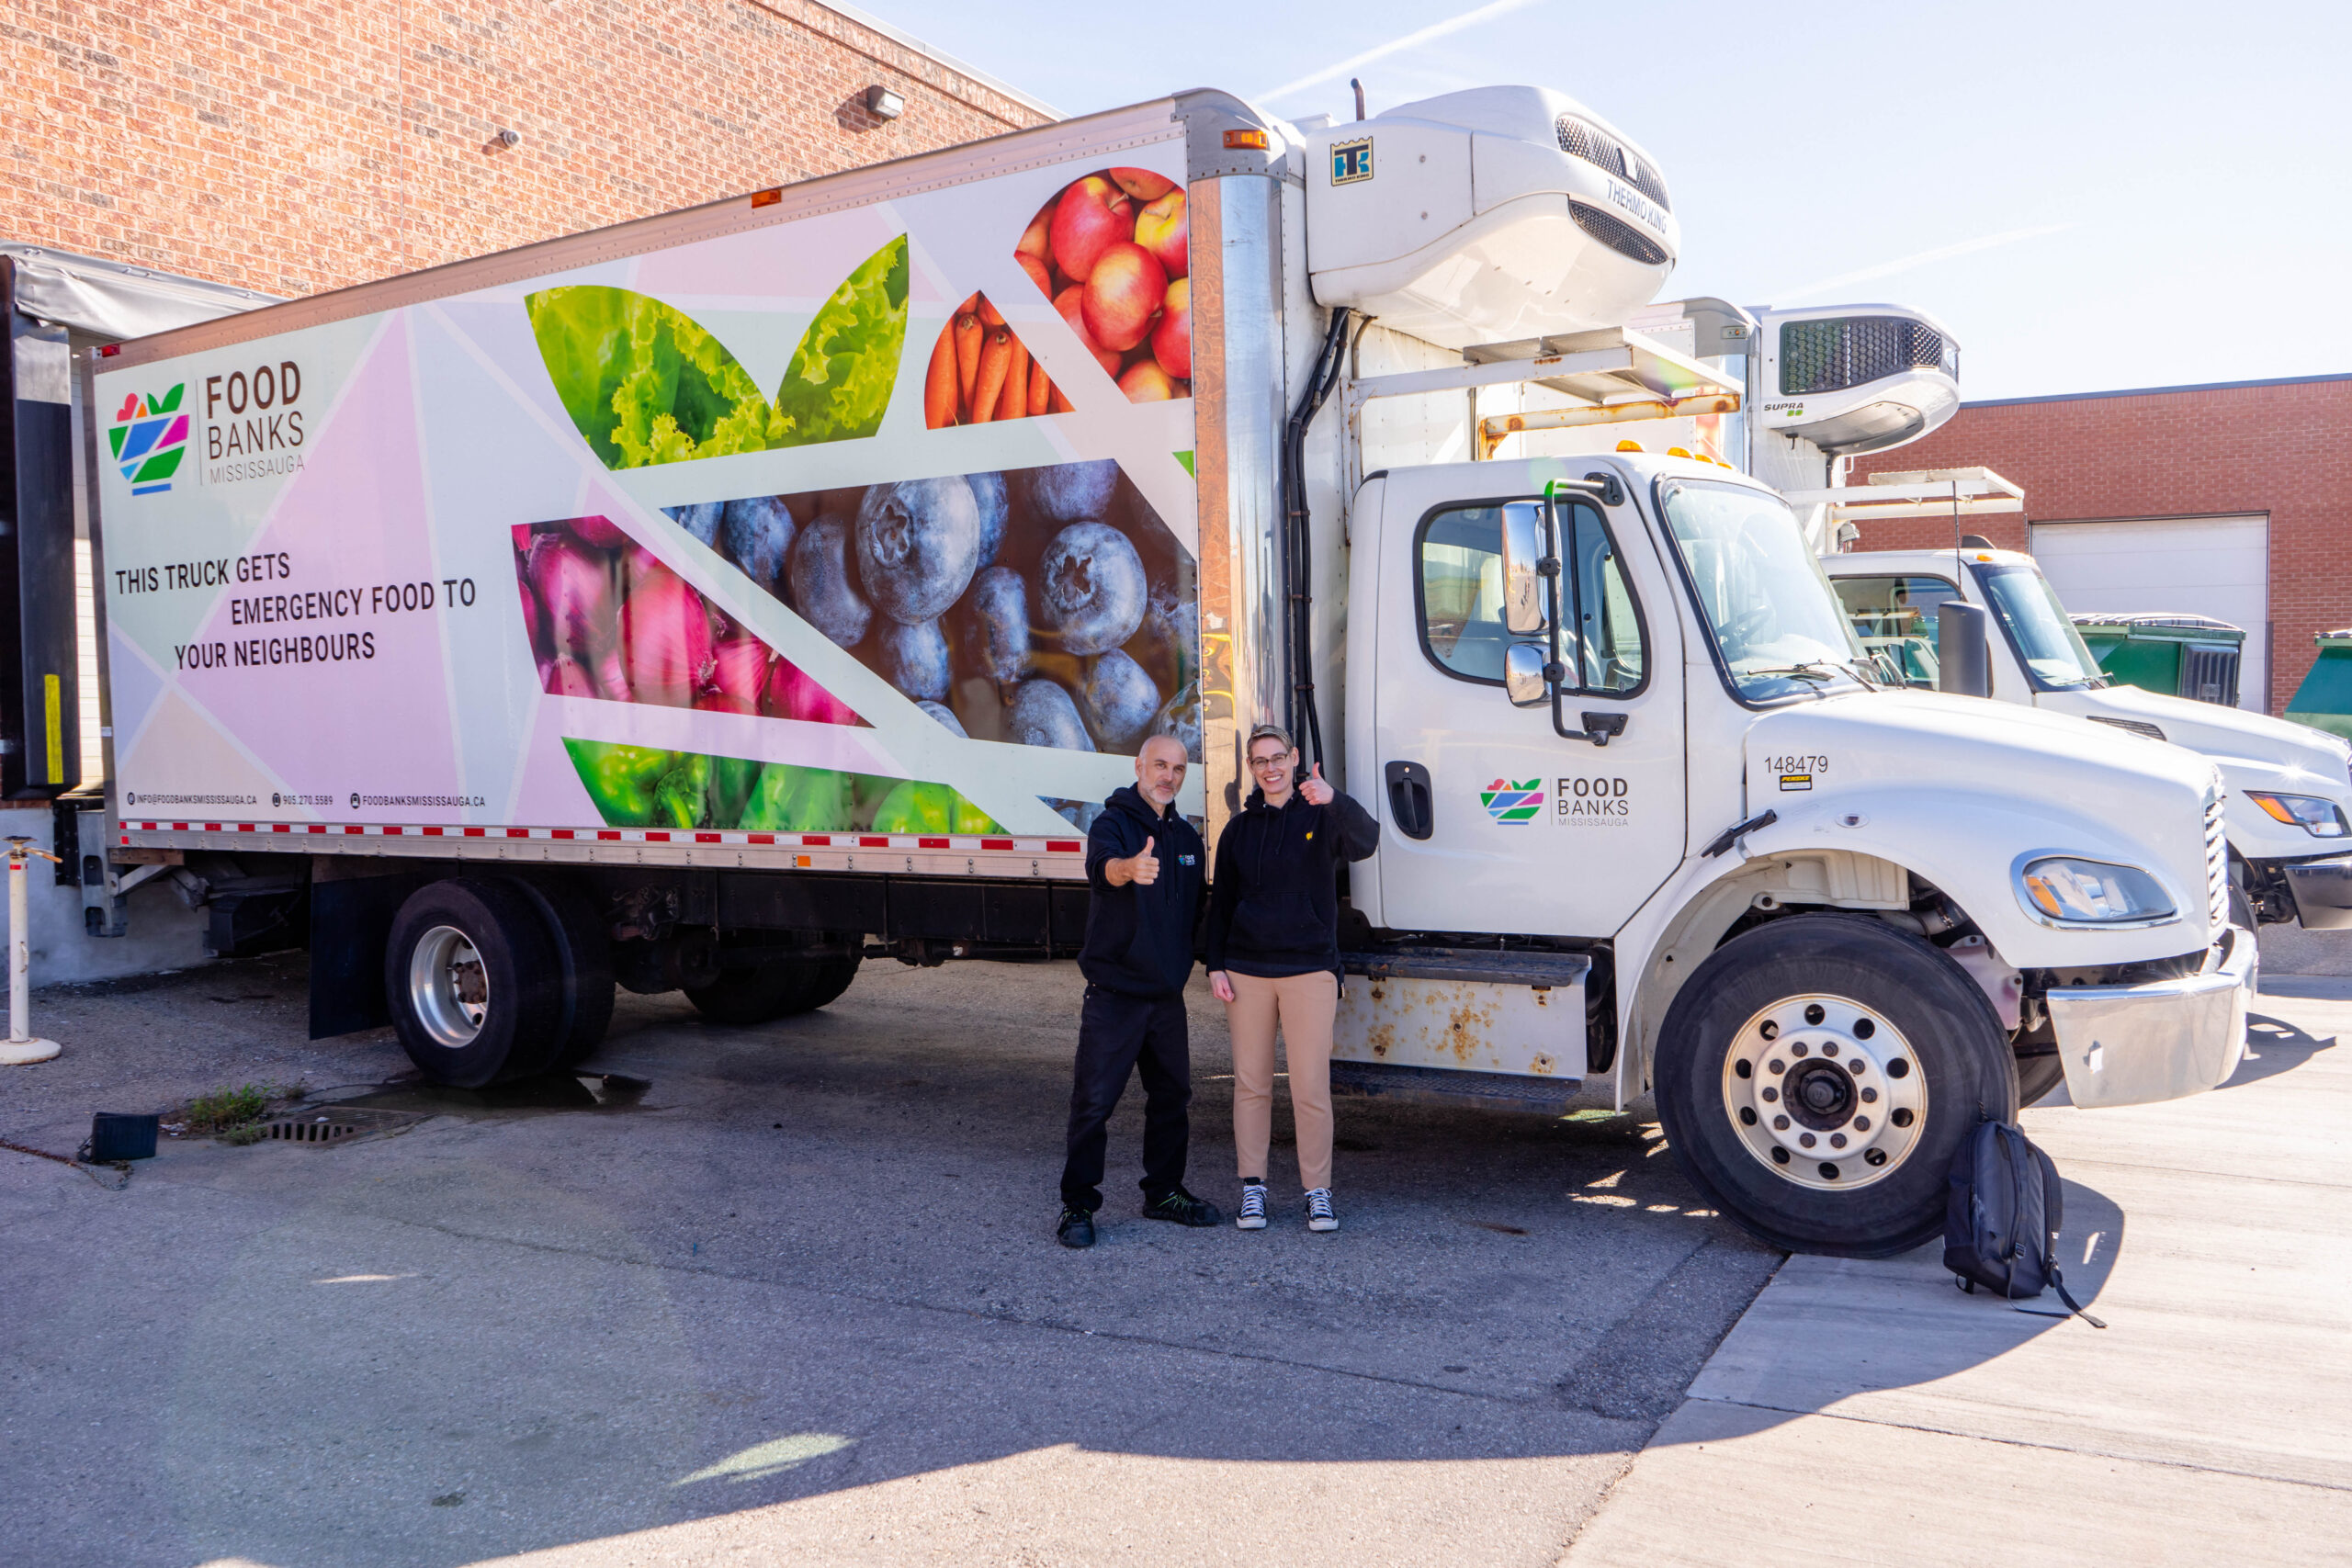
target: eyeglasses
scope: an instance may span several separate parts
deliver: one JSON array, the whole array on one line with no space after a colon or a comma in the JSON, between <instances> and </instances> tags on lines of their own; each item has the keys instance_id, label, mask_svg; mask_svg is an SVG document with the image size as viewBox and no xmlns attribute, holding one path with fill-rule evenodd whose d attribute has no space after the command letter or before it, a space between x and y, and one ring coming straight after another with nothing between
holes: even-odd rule
<instances>
[{"instance_id":1,"label":"eyeglasses","mask_svg":"<svg viewBox=\"0 0 2352 1568\"><path fill-rule=\"evenodd\" d=\"M1253 772L1260 772L1282 768L1289 764L1290 755L1287 751L1281 754L1249 759L1249 766Z\"/></svg>"}]
</instances>

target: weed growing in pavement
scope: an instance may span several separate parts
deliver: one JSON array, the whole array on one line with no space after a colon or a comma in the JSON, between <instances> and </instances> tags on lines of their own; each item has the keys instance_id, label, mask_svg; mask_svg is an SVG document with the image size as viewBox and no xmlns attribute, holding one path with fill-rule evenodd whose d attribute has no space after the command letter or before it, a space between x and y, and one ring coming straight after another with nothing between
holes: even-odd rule
<instances>
[{"instance_id":1,"label":"weed growing in pavement","mask_svg":"<svg viewBox=\"0 0 2352 1568\"><path fill-rule=\"evenodd\" d=\"M233 1141L252 1142L260 1135L256 1125L267 1112L272 1093L266 1088L249 1084L234 1089L224 1088L191 1100L178 1118L174 1117L184 1135L230 1134ZM238 1140L233 1136L242 1131L251 1131L254 1136Z\"/></svg>"}]
</instances>

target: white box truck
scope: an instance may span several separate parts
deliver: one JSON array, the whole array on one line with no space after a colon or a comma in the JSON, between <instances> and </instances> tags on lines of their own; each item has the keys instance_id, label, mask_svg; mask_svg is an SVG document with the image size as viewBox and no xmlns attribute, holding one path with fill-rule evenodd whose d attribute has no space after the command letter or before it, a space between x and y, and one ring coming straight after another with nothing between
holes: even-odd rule
<instances>
[{"instance_id":1,"label":"white box truck","mask_svg":"<svg viewBox=\"0 0 2352 1568\"><path fill-rule=\"evenodd\" d=\"M2251 940L2228 923L2220 785L2211 762L2153 742L2086 748L2079 719L1862 683L1849 626L1788 507L1768 488L1715 464L1637 454L1466 463L1465 390L1526 382L1607 406L1740 394L1702 362L1615 326L1665 278L1678 239L1664 182L1639 147L1560 94L1500 87L1445 96L1351 124L1295 129L1202 91L338 292L107 349L92 365L109 733L108 852L299 881L318 1035L389 1021L429 1076L473 1085L576 1058L602 1032L616 980L746 1022L823 1005L870 955L918 962L1071 953L1087 905L1080 827L1150 732L1182 735L1200 762L1180 800L1214 832L1239 800L1239 738L1274 717L1382 820L1380 849L1349 878L1341 1074L1360 1089L1560 1106L1581 1089L1620 1106L1651 1094L1682 1168L1728 1213L1781 1247L1868 1256L1911 1247L1940 1227L1948 1159L1974 1122L2018 1107L2018 1042L2051 1036L2078 1105L2155 1100L2214 1087L2240 1057Z\"/></svg>"}]
</instances>

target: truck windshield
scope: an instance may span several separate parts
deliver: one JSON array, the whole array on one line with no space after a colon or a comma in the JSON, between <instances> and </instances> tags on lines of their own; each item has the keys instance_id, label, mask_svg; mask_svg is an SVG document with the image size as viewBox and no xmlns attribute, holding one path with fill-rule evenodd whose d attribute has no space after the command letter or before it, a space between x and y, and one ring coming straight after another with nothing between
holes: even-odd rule
<instances>
[{"instance_id":1,"label":"truck windshield","mask_svg":"<svg viewBox=\"0 0 2352 1568\"><path fill-rule=\"evenodd\" d=\"M2018 658L2039 685L2046 689L2085 688L2105 683L2101 671L2044 576L2032 565L1980 565L1973 568L1986 597Z\"/></svg>"},{"instance_id":2,"label":"truck windshield","mask_svg":"<svg viewBox=\"0 0 2352 1568\"><path fill-rule=\"evenodd\" d=\"M1663 514L1720 656L1739 697L1748 703L1770 703L1804 693L1856 687L1852 668L1862 658L1840 605L1789 507L1775 496L1743 487L1674 480L1662 488Z\"/></svg>"}]
</instances>

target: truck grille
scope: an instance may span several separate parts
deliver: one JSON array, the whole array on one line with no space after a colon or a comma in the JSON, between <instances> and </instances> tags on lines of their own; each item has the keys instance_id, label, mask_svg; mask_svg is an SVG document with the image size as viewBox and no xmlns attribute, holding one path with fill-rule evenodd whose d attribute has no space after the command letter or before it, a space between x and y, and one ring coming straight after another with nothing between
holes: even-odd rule
<instances>
[{"instance_id":1,"label":"truck grille","mask_svg":"<svg viewBox=\"0 0 2352 1568\"><path fill-rule=\"evenodd\" d=\"M1567 116L1561 116L1555 124L1560 150L1628 181L1663 209L1672 209L1661 175L1646 161L1596 128Z\"/></svg>"},{"instance_id":2,"label":"truck grille","mask_svg":"<svg viewBox=\"0 0 2352 1568\"><path fill-rule=\"evenodd\" d=\"M1572 218L1588 234L1622 254L1648 265L1661 265L1668 260L1668 253L1659 243L1606 211L1571 200L1569 204Z\"/></svg>"},{"instance_id":3,"label":"truck grille","mask_svg":"<svg viewBox=\"0 0 2352 1568\"><path fill-rule=\"evenodd\" d=\"M2221 705L2237 705L2240 649L2190 644L2183 649L2180 695Z\"/></svg>"},{"instance_id":4,"label":"truck grille","mask_svg":"<svg viewBox=\"0 0 2352 1568\"><path fill-rule=\"evenodd\" d=\"M2227 846L2223 816L2223 791L2218 781L2208 792L2204 812L2204 837L2211 929L2218 935L2229 919Z\"/></svg>"},{"instance_id":5,"label":"truck grille","mask_svg":"<svg viewBox=\"0 0 2352 1568\"><path fill-rule=\"evenodd\" d=\"M1826 393L1915 369L1940 368L1956 378L1958 351L1935 330L1919 321L1902 318L1860 316L1783 322L1781 329L1779 389L1782 396Z\"/></svg>"}]
</instances>

